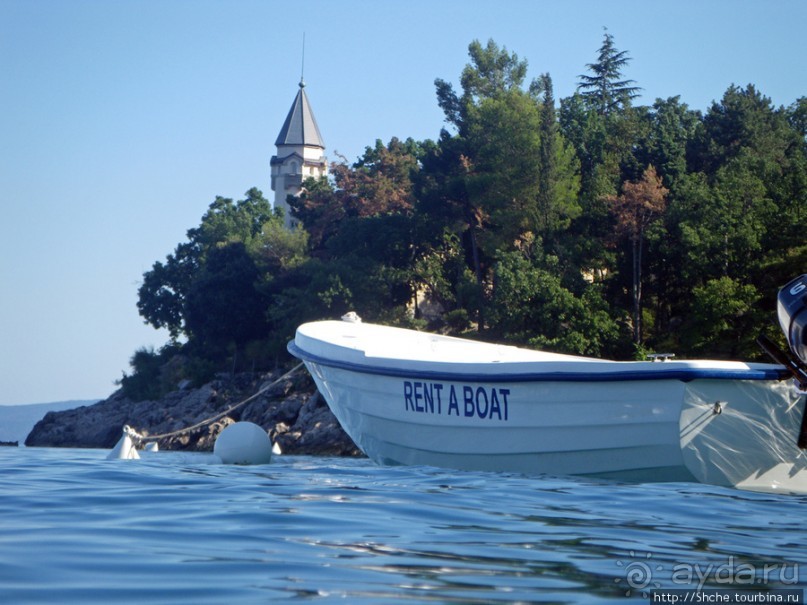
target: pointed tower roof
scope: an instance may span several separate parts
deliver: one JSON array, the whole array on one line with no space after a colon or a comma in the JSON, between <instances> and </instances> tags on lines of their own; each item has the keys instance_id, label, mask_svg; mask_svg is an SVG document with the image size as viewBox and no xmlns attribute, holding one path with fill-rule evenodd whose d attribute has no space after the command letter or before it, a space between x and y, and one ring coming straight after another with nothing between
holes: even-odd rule
<instances>
[{"instance_id":1,"label":"pointed tower roof","mask_svg":"<svg viewBox=\"0 0 807 605\"><path fill-rule=\"evenodd\" d=\"M324 150L325 146L305 92L305 84L302 79L299 84L299 90L276 141L275 146L288 145L300 145L318 147Z\"/></svg>"}]
</instances>

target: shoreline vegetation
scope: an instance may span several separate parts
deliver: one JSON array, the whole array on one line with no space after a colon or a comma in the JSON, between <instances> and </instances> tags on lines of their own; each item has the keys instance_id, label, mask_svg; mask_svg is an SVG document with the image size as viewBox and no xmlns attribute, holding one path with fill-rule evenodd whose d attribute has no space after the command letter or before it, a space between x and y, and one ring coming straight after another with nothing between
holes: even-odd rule
<instances>
[{"instance_id":1,"label":"shoreline vegetation","mask_svg":"<svg viewBox=\"0 0 807 605\"><path fill-rule=\"evenodd\" d=\"M752 84L731 86L704 112L691 109L678 95L635 106L641 83L627 78L631 58L607 32L573 95L556 101L548 72L527 81L528 63L492 40L468 45L469 61L455 83L436 78L436 98L446 120L435 140L392 139L369 146L352 165L344 158L331 164L329 178L304 180L301 194L287 199L299 226L290 230L258 189L250 189L242 201L217 197L184 241L142 276L137 306L145 322L171 334L163 348L135 351L119 392L98 406L118 418L139 405L155 430L179 393L199 393L199 410L187 408L185 422L216 406L200 392L221 401L226 388L215 376L278 375L293 364L285 348L299 324L355 311L368 321L573 354L621 359L641 359L653 351L673 351L679 358L764 359L754 340L761 332L782 343L774 321L777 288L807 270L807 96L778 108ZM307 387L279 406L308 406L314 391ZM67 423L67 412L50 418ZM118 435L102 435L104 444Z\"/></svg>"}]
</instances>

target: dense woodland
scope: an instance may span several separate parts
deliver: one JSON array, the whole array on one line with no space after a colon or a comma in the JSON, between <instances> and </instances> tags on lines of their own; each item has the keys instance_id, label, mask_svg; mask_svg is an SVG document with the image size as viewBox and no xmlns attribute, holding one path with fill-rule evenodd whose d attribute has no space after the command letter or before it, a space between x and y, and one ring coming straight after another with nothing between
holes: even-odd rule
<instances>
[{"instance_id":1,"label":"dense woodland","mask_svg":"<svg viewBox=\"0 0 807 605\"><path fill-rule=\"evenodd\" d=\"M634 106L641 84L627 78L631 58L606 31L600 50L579 77L576 94L556 101L549 73L527 82L527 62L494 42L469 44L469 61L459 77L459 88L442 78L435 81L437 103L446 116L437 140L375 141L355 163L335 162L329 179L305 181L303 193L289 202L302 227L289 232L260 191L252 189L239 201L217 197L183 244L144 275L137 306L146 323L169 330L172 340L159 350L139 350L132 358L133 374L122 377L122 385L134 398L156 397L184 378L203 380L215 372L270 369L289 360L284 348L299 323L356 311L362 319L562 352L635 360L652 351L674 352L678 357L761 358L754 339L763 331L775 338L775 298L779 286L807 269L807 96L779 108L752 85L731 87L703 113L691 109L678 97L659 99L651 106Z\"/></svg>"}]
</instances>

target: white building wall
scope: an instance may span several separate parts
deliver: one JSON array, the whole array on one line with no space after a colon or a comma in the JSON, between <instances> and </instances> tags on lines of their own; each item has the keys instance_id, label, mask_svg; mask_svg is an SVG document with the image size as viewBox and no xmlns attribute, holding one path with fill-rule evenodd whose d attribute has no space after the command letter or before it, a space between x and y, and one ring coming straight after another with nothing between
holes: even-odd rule
<instances>
[{"instance_id":1,"label":"white building wall","mask_svg":"<svg viewBox=\"0 0 807 605\"><path fill-rule=\"evenodd\" d=\"M284 212L284 221L287 228L293 228L297 222L292 216L287 201L287 195L300 195L302 181L309 177L318 178L328 174L327 161L323 149L295 146L278 147L278 155L272 158L271 174L272 188L275 193L273 204L275 208L282 208Z\"/></svg>"}]
</instances>

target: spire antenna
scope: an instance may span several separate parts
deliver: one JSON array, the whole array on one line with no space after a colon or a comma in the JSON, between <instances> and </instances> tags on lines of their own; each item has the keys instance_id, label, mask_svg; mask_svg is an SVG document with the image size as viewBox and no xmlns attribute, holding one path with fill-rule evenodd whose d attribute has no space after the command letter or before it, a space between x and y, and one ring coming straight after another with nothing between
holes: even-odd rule
<instances>
[{"instance_id":1,"label":"spire antenna","mask_svg":"<svg viewBox=\"0 0 807 605\"><path fill-rule=\"evenodd\" d=\"M304 76L305 58L305 32L303 32L302 52L301 67L301 71L300 86L301 88L305 86Z\"/></svg>"}]
</instances>

